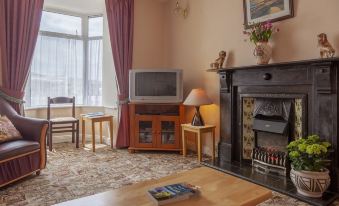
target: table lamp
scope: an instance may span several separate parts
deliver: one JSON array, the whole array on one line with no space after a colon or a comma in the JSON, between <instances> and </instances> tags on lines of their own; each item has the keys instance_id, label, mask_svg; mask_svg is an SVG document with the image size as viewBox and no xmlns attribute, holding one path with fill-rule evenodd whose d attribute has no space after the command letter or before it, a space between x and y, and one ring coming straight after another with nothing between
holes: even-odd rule
<instances>
[{"instance_id":1,"label":"table lamp","mask_svg":"<svg viewBox=\"0 0 339 206\"><path fill-rule=\"evenodd\" d=\"M205 105L209 105L213 103L207 95L205 91L202 89L193 89L190 93L186 99L183 104L189 106L195 106L196 111L191 124L194 126L204 126L204 122L202 118L199 109L200 111L200 106Z\"/></svg>"}]
</instances>

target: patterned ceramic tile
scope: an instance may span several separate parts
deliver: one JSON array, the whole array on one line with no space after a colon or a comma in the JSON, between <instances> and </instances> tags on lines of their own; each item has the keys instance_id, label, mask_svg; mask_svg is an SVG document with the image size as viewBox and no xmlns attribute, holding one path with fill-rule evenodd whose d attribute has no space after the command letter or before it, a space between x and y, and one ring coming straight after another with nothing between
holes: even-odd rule
<instances>
[{"instance_id":1,"label":"patterned ceramic tile","mask_svg":"<svg viewBox=\"0 0 339 206\"><path fill-rule=\"evenodd\" d=\"M251 154L254 147L254 132L252 128L253 124L253 115L255 100L254 98L243 98L242 115L242 125L243 145L243 158L246 159L251 159Z\"/></svg>"}]
</instances>

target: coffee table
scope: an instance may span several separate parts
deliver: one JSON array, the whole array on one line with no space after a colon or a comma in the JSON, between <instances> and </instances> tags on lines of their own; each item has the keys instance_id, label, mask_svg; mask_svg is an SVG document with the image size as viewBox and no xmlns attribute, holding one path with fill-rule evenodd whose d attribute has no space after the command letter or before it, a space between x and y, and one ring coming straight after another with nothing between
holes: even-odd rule
<instances>
[{"instance_id":1,"label":"coffee table","mask_svg":"<svg viewBox=\"0 0 339 206\"><path fill-rule=\"evenodd\" d=\"M168 205L183 206L189 205L200 206L213 206L217 205L224 206L240 206L238 205L249 206L256 205L272 197L272 192L265 188L238 178L207 167L201 167L189 171L176 174L156 180L145 181L118 189L66 202L56 205L60 206L132 206L136 205L141 206L151 206L155 204L149 199L147 192L148 189L158 186L162 186L175 183L185 182L202 187L201 188L201 195L184 201L174 203Z\"/></svg>"}]
</instances>

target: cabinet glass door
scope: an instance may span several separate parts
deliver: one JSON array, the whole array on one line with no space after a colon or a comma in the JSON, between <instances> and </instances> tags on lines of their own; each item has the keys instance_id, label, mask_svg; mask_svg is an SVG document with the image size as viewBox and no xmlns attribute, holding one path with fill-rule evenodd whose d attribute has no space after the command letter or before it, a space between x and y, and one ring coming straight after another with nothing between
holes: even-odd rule
<instances>
[{"instance_id":1,"label":"cabinet glass door","mask_svg":"<svg viewBox=\"0 0 339 206\"><path fill-rule=\"evenodd\" d=\"M171 145L175 144L175 126L175 122L173 121L161 121L161 132L160 130L161 138L161 144L164 144Z\"/></svg>"},{"instance_id":2,"label":"cabinet glass door","mask_svg":"<svg viewBox=\"0 0 339 206\"><path fill-rule=\"evenodd\" d=\"M139 143L146 144L151 144L153 142L152 127L152 121L139 121Z\"/></svg>"},{"instance_id":3,"label":"cabinet glass door","mask_svg":"<svg viewBox=\"0 0 339 206\"><path fill-rule=\"evenodd\" d=\"M158 143L160 143L160 145L159 146L163 148L177 148L179 143L178 137L179 129L179 120L175 117L163 117L161 118L160 118L159 132L159 136Z\"/></svg>"},{"instance_id":4,"label":"cabinet glass door","mask_svg":"<svg viewBox=\"0 0 339 206\"><path fill-rule=\"evenodd\" d=\"M136 124L135 124L137 128L136 129L136 144L140 147L152 147L152 146L155 142L154 122L152 118L150 117L141 116L136 118Z\"/></svg>"}]
</instances>

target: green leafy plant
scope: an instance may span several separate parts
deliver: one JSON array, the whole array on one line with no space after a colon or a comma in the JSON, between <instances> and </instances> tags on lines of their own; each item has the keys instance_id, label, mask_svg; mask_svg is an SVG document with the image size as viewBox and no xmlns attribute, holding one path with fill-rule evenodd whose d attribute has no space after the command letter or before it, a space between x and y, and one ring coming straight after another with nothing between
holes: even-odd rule
<instances>
[{"instance_id":1,"label":"green leafy plant","mask_svg":"<svg viewBox=\"0 0 339 206\"><path fill-rule=\"evenodd\" d=\"M249 37L250 41L257 45L258 42L268 42L274 32L278 32L279 30L278 28L274 28L272 23L268 21L266 22L264 22L253 24L249 30L243 31L243 33Z\"/></svg>"},{"instance_id":2,"label":"green leafy plant","mask_svg":"<svg viewBox=\"0 0 339 206\"><path fill-rule=\"evenodd\" d=\"M329 164L328 156L331 145L329 142L320 140L320 137L317 135L311 135L306 138L301 138L291 142L289 144L287 147L289 153L289 157L292 165L295 170L301 170L319 172L324 171L325 167Z\"/></svg>"}]
</instances>

